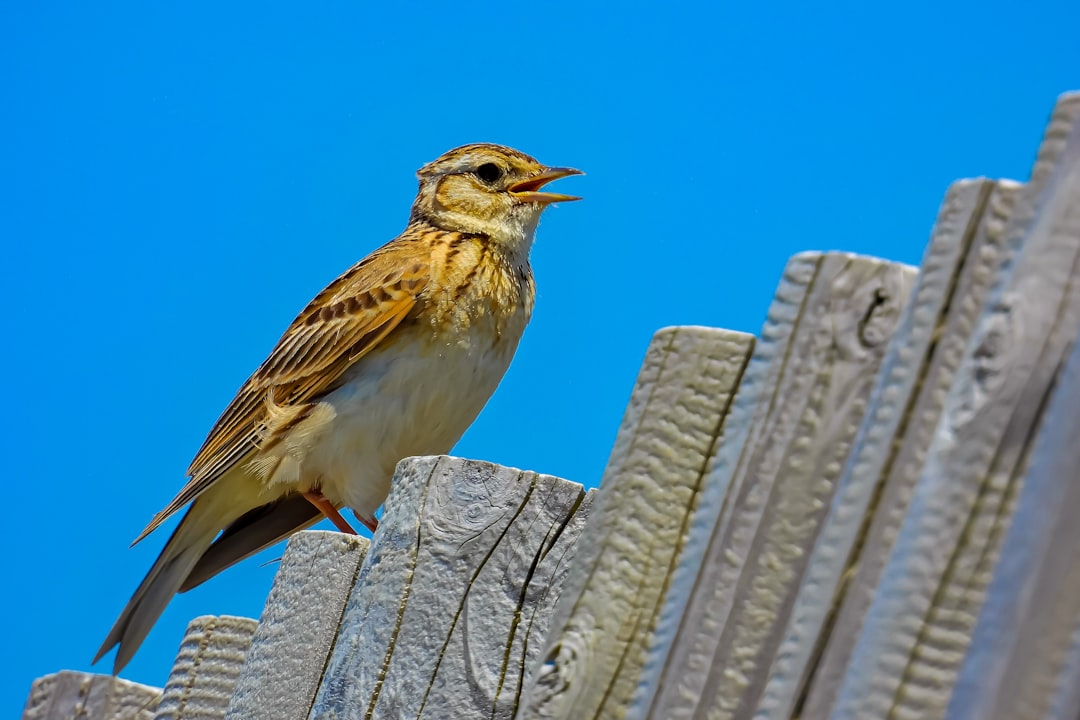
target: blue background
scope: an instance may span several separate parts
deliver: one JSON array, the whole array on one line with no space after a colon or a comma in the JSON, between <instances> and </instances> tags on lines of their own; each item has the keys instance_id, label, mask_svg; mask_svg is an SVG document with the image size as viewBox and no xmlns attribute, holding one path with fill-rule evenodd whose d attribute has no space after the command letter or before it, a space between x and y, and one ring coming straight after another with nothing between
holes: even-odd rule
<instances>
[{"instance_id":1,"label":"blue background","mask_svg":"<svg viewBox=\"0 0 1080 720\"><path fill-rule=\"evenodd\" d=\"M0 14L0 282L5 320L0 369L15 403L2 413L5 565L2 605L7 647L0 715L16 717L35 677L65 668L84 670L110 625L165 541L168 529L129 551L128 542L183 484L182 472L220 411L306 301L342 270L402 230L415 189L414 169L453 146L482 140L509 144L552 164L580 166L589 175L560 182L559 189L587 197L547 212L533 254L539 290L536 313L508 376L455 453L543 471L592 485L599 479L649 337L660 326L695 323L757 332L786 258L805 249L843 249L917 264L944 190L953 179L978 175L1026 178L1055 97L1080 85L1080 5L1074 1L1022 3L944 3L624 3L608 6L567 3L402 4L314 3L309 9L265 2L240 10L221 3L6 3ZM162 685L187 621L198 614L258 615L273 577L277 548L174 600L124 677Z\"/></svg>"}]
</instances>

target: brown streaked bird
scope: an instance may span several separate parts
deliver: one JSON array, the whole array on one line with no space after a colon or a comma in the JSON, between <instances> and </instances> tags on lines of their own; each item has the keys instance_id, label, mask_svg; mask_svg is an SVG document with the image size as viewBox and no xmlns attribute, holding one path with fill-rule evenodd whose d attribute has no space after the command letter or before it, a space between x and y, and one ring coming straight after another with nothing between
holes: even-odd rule
<instances>
[{"instance_id":1,"label":"brown streaked bird","mask_svg":"<svg viewBox=\"0 0 1080 720\"><path fill-rule=\"evenodd\" d=\"M541 190L546 183L581 171L547 166L516 150L492 144L472 144L452 150L418 171L419 187L406 231L339 276L296 317L265 361L244 384L213 427L188 470L189 482L137 537L137 543L185 505L191 506L106 638L94 662L118 644L113 673L119 672L130 660L174 594L191 589L240 560L326 516L342 531L354 532L337 510L348 506L368 529L376 529L375 512L387 496L396 463L404 457L447 453L479 413L506 372L532 311L535 289L528 256L540 216L548 204L580 198Z\"/></svg>"}]
</instances>

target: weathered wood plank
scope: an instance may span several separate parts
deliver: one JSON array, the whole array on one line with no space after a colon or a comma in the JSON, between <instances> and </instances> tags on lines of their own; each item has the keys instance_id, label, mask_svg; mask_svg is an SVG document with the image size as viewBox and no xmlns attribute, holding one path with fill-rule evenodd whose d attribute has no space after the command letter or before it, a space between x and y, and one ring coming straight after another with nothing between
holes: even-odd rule
<instances>
[{"instance_id":1,"label":"weathered wood plank","mask_svg":"<svg viewBox=\"0 0 1080 720\"><path fill-rule=\"evenodd\" d=\"M638 718L740 717L749 712L761 690L806 561L860 423L885 350L913 287L916 271L908 266L838 253L808 253L794 257L786 269L732 411L687 542L650 654L649 669L628 716Z\"/></svg>"},{"instance_id":2,"label":"weathered wood plank","mask_svg":"<svg viewBox=\"0 0 1080 720\"><path fill-rule=\"evenodd\" d=\"M1077 152L1080 94L1062 98L1053 116L1030 181L1017 202L1006 234L1009 245L1019 251L1006 254L1006 262L967 347L941 416L906 517L859 635L831 717L941 717L944 713L1008 525L1026 467L1034 431L1038 427L1055 378L1080 327L1080 292L1072 281L1080 271L1080 177L1073 168Z\"/></svg>"},{"instance_id":3,"label":"weathered wood plank","mask_svg":"<svg viewBox=\"0 0 1080 720\"><path fill-rule=\"evenodd\" d=\"M83 720L153 720L161 695L161 689L132 682L111 676L71 671L63 671L35 679L22 715L22 720L67 720L74 717Z\"/></svg>"},{"instance_id":4,"label":"weathered wood plank","mask_svg":"<svg viewBox=\"0 0 1080 720\"><path fill-rule=\"evenodd\" d=\"M652 340L634 389L568 580L556 610L542 667L535 677L517 718L573 718L606 716L627 705L640 677L645 653L667 585L666 578L682 547L682 538L725 418L752 349L753 335L701 327L673 327L659 331Z\"/></svg>"},{"instance_id":5,"label":"weathered wood plank","mask_svg":"<svg viewBox=\"0 0 1080 720\"><path fill-rule=\"evenodd\" d=\"M665 693L681 695L689 705L695 692L700 697L700 675L707 670L710 650L715 650L715 643L693 648L682 626L706 558L711 551L710 542L729 493L732 467L737 458L727 458L725 466L717 469L713 460L699 497L699 504L692 516L685 546L672 574L672 584L666 597L647 656L641 685L633 700L627 717L638 718L653 717L651 710L658 701L671 707L676 701L660 695L662 687ZM772 303L760 338L757 342L728 419L724 441L718 446L720 455L727 455L746 444L755 415L755 403L768 389L767 384L777 372L772 365L782 365L792 333L821 256L808 253L794 257L787 265ZM680 670L692 665L696 677L684 687L678 687ZM706 624L699 623L700 630L715 633L719 624L708 618ZM684 718L692 713L693 707L685 707L677 714ZM716 578L708 577L701 581L707 587L715 586Z\"/></svg>"},{"instance_id":6,"label":"weathered wood plank","mask_svg":"<svg viewBox=\"0 0 1080 720\"><path fill-rule=\"evenodd\" d=\"M257 623L254 619L230 616L200 616L190 622L159 704L154 720L208 720L224 717Z\"/></svg>"},{"instance_id":7,"label":"weathered wood plank","mask_svg":"<svg viewBox=\"0 0 1080 720\"><path fill-rule=\"evenodd\" d=\"M300 720L307 717L330 653L347 600L368 547L367 539L335 532L306 531L294 535L289 541L226 714L227 720Z\"/></svg>"},{"instance_id":8,"label":"weathered wood plank","mask_svg":"<svg viewBox=\"0 0 1080 720\"><path fill-rule=\"evenodd\" d=\"M1076 559L1080 541L1080 482L1076 481L1080 460L1080 344L1075 344L1061 376L1036 442L1032 461L1013 520L948 711L948 720L1003 720L1015 718L1043 718L1047 720L1075 720L1080 717L1080 562ZM1080 174L1080 161L1072 171Z\"/></svg>"},{"instance_id":9,"label":"weathered wood plank","mask_svg":"<svg viewBox=\"0 0 1080 720\"><path fill-rule=\"evenodd\" d=\"M592 495L585 495L581 486L557 478L476 461L443 457L406 459L399 465L381 524L358 575L322 682L309 716L313 718L510 718L517 706L526 669L540 652L552 609L565 580L569 558L583 526Z\"/></svg>"},{"instance_id":10,"label":"weathered wood plank","mask_svg":"<svg viewBox=\"0 0 1080 720\"><path fill-rule=\"evenodd\" d=\"M947 191L922 264L914 293L890 345L865 420L843 472L829 512L816 543L757 710L758 717L787 718L794 713L813 672L813 695L800 714L805 719L822 717L822 708L830 705L853 643L906 509L944 399L1000 261L1004 243L1004 229L1021 186L1011 181L970 180L957 182ZM842 621L833 626L830 620L843 598ZM828 647L823 660L815 654ZM867 531L868 513L875 518Z\"/></svg>"}]
</instances>

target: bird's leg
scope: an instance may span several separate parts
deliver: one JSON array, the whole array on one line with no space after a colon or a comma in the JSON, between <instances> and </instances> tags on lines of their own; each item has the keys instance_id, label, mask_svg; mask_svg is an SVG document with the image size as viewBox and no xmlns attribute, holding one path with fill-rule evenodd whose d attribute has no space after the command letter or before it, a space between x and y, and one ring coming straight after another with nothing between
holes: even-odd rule
<instances>
[{"instance_id":1,"label":"bird's leg","mask_svg":"<svg viewBox=\"0 0 1080 720\"><path fill-rule=\"evenodd\" d=\"M353 509L353 513L357 519L361 523L374 534L378 528L379 522L374 518L366 519Z\"/></svg>"},{"instance_id":2,"label":"bird's leg","mask_svg":"<svg viewBox=\"0 0 1080 720\"><path fill-rule=\"evenodd\" d=\"M341 515L331 502L320 492L316 491L304 492L303 496L325 515L337 528L340 532L348 534L357 535L357 533Z\"/></svg>"}]
</instances>

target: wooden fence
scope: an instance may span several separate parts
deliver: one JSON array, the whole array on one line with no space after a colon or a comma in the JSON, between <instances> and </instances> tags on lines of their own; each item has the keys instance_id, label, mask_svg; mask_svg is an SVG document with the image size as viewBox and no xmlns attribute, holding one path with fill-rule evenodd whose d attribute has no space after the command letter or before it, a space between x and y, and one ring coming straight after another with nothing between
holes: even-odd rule
<instances>
[{"instance_id":1,"label":"wooden fence","mask_svg":"<svg viewBox=\"0 0 1080 720\"><path fill-rule=\"evenodd\" d=\"M1027 184L980 179L957 182L948 190L920 269L841 253L804 253L790 260L758 337L711 328L679 327L659 331L649 348L600 488L597 492L550 476L452 457L403 460L373 542L329 532L301 532L289 544L261 619L206 617L192 621L164 691L105 676L63 672L35 681L23 717L116 719L489 718L835 718L1080 718L1080 404L1080 92L1059 99Z\"/></svg>"}]
</instances>

